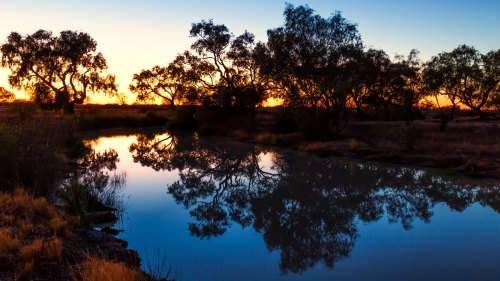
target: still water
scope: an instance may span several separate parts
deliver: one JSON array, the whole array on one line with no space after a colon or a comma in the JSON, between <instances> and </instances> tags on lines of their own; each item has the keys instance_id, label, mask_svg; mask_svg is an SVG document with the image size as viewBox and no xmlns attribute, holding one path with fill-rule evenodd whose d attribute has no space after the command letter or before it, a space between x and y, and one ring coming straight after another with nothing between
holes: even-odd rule
<instances>
[{"instance_id":1,"label":"still water","mask_svg":"<svg viewBox=\"0 0 500 281\"><path fill-rule=\"evenodd\" d=\"M116 150L119 160L116 164L116 171L127 171L127 186L124 191L126 210L117 227L126 229L118 237L127 240L130 248L137 250L143 257L157 249L166 250L168 264L182 272L182 280L460 280L500 280L500 185L493 180L479 181L438 172L405 167L383 165L309 156L295 151L234 142L226 139L196 136L184 133L147 130L143 131L88 133L86 137L96 151Z\"/></svg>"}]
</instances>

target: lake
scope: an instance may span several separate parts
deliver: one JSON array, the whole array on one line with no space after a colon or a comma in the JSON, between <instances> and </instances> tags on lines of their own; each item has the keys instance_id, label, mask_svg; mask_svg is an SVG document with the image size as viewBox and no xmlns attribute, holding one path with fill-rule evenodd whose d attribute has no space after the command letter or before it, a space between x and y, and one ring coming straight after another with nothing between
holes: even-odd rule
<instances>
[{"instance_id":1,"label":"lake","mask_svg":"<svg viewBox=\"0 0 500 281\"><path fill-rule=\"evenodd\" d=\"M202 137L195 134L148 129L149 130L88 132L85 137L95 151L116 150L119 160L111 173L126 171L127 185L123 191L125 211L116 227L126 230L117 236L127 241L131 249L137 250L142 257L153 255L156 248L167 254L167 263L182 273L182 280L455 280L498 280L500 275L500 185L494 180L480 180L448 175L445 171L433 171L416 168L376 164L310 156L292 150L248 144L215 137Z\"/></svg>"}]
</instances>

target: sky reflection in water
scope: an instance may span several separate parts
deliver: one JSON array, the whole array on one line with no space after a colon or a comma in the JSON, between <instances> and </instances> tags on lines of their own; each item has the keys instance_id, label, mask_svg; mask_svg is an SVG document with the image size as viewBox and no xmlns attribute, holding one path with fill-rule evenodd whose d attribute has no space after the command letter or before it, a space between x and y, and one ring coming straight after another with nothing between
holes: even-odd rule
<instances>
[{"instance_id":1,"label":"sky reflection in water","mask_svg":"<svg viewBox=\"0 0 500 281\"><path fill-rule=\"evenodd\" d=\"M492 182L445 176L428 171L311 157L291 151L250 145L212 138L199 138L188 134L145 131L137 135L100 137L93 146L97 151L114 148L119 154L118 170L126 170L128 180L125 194L131 197L124 221L125 231L118 236L128 241L130 248L151 254L155 248L166 249L169 264L183 272L183 280L458 280L496 280L500 274L500 216L491 206L499 211L500 189Z\"/></svg>"}]
</instances>

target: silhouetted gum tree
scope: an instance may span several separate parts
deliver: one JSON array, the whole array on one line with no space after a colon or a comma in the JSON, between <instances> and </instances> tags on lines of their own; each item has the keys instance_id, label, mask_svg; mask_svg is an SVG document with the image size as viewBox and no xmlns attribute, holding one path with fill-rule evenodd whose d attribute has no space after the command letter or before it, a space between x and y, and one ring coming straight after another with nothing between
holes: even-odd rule
<instances>
[{"instance_id":1,"label":"silhouetted gum tree","mask_svg":"<svg viewBox=\"0 0 500 281\"><path fill-rule=\"evenodd\" d=\"M8 80L11 86L18 89L22 88L28 91L35 101L53 103L56 109L60 109L72 113L74 104L83 104L89 92L95 93L100 92L112 95L116 93L115 76L111 75L104 76L104 73L107 69L107 63L102 53L96 53L97 43L87 33L67 30L61 32L59 36L53 36L51 31L40 30L30 35L22 36L16 32L12 32L7 38L7 42L0 46L2 56L1 65L11 70Z\"/></svg>"},{"instance_id":2,"label":"silhouetted gum tree","mask_svg":"<svg viewBox=\"0 0 500 281\"><path fill-rule=\"evenodd\" d=\"M254 35L246 31L242 35L235 37L229 31L225 25L215 25L212 20L193 23L190 32L190 36L198 39L190 46L198 55L198 62L191 60L192 69L201 69L197 72L200 85L204 86L208 94L205 104L213 103L223 108L241 108L250 110L252 117L255 115L255 109L262 104L263 101L267 99L270 86L270 81L260 74L253 58L254 50Z\"/></svg>"},{"instance_id":3,"label":"silhouetted gum tree","mask_svg":"<svg viewBox=\"0 0 500 281\"><path fill-rule=\"evenodd\" d=\"M453 116L457 103L463 103L479 116L482 119L489 117L481 110L489 100L491 95L494 95L500 91L498 86L500 82L500 50L496 51L491 51L485 55L480 54L475 48L466 45L462 45L450 52L444 52L433 58L426 66L426 82L433 90L448 97L452 104L451 120Z\"/></svg>"},{"instance_id":4,"label":"silhouetted gum tree","mask_svg":"<svg viewBox=\"0 0 500 281\"><path fill-rule=\"evenodd\" d=\"M423 83L421 69L421 62L418 57L418 51L413 48L407 58L400 55L396 56L395 62L391 64L389 69L390 81L389 86L387 90L393 92L395 99L392 101L404 109L404 120L408 126L412 118L412 110L418 103L421 99L427 95L426 89Z\"/></svg>"},{"instance_id":5,"label":"silhouetted gum tree","mask_svg":"<svg viewBox=\"0 0 500 281\"><path fill-rule=\"evenodd\" d=\"M263 74L268 75L272 78L274 84L278 86L279 91L275 91L275 96L284 99L286 105L296 108L306 107L320 110L313 110L314 115L321 111L326 118L332 123L334 132L340 131L343 126L339 124L345 111L347 102L356 82L352 79L345 79L346 71L350 62L363 48L361 38L358 32L356 24L351 23L341 16L340 12L336 12L326 19L314 14L314 10L305 5L296 7L287 3L284 13L285 21L283 26L275 29L268 30L268 42L259 44L258 62Z\"/></svg>"},{"instance_id":6,"label":"silhouetted gum tree","mask_svg":"<svg viewBox=\"0 0 500 281\"><path fill-rule=\"evenodd\" d=\"M155 66L150 70L143 70L138 74L133 75L132 83L128 86L132 93L137 93L137 101L153 101L159 97L166 103L174 107L176 103L190 104L195 103L197 98L197 91L193 74L191 70L187 69L181 54L177 58L166 67Z\"/></svg>"}]
</instances>

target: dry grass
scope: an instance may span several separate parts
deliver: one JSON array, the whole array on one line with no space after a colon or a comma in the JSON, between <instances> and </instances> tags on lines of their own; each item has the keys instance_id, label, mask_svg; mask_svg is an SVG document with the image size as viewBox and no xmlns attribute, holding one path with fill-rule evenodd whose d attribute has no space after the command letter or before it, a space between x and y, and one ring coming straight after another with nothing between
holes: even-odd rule
<instances>
[{"instance_id":1,"label":"dry grass","mask_svg":"<svg viewBox=\"0 0 500 281\"><path fill-rule=\"evenodd\" d=\"M349 151L355 151L357 150L359 145L358 146L358 141L357 143L356 139L350 139L349 144Z\"/></svg>"},{"instance_id":2,"label":"dry grass","mask_svg":"<svg viewBox=\"0 0 500 281\"><path fill-rule=\"evenodd\" d=\"M269 133L262 133L264 134L259 134L254 137L254 141L258 143L270 145L276 144L277 140L277 139L276 135Z\"/></svg>"},{"instance_id":3,"label":"dry grass","mask_svg":"<svg viewBox=\"0 0 500 281\"><path fill-rule=\"evenodd\" d=\"M60 262L62 259L62 253L63 245L62 241L56 238L54 240L47 242L44 248L46 249L48 259L53 262Z\"/></svg>"},{"instance_id":4,"label":"dry grass","mask_svg":"<svg viewBox=\"0 0 500 281\"><path fill-rule=\"evenodd\" d=\"M324 150L328 148L326 144L322 142L312 142L310 143L304 143L300 145L298 150L300 151L309 152L315 152Z\"/></svg>"},{"instance_id":5,"label":"dry grass","mask_svg":"<svg viewBox=\"0 0 500 281\"><path fill-rule=\"evenodd\" d=\"M13 215L1 214L0 217L0 221L1 225L6 226L12 226L14 220L14 216Z\"/></svg>"},{"instance_id":6,"label":"dry grass","mask_svg":"<svg viewBox=\"0 0 500 281\"><path fill-rule=\"evenodd\" d=\"M7 254L16 252L19 248L20 242L19 244L19 240L12 237L12 233L11 229L4 228L0 228L0 254Z\"/></svg>"},{"instance_id":7,"label":"dry grass","mask_svg":"<svg viewBox=\"0 0 500 281\"><path fill-rule=\"evenodd\" d=\"M239 141L247 140L252 139L252 135L242 130L237 130L233 132L231 134L233 138Z\"/></svg>"},{"instance_id":8,"label":"dry grass","mask_svg":"<svg viewBox=\"0 0 500 281\"><path fill-rule=\"evenodd\" d=\"M61 220L62 219L55 217L57 218L54 218L49 221L49 225L55 235L62 237L66 237L66 233L68 225L69 224L65 221Z\"/></svg>"},{"instance_id":9,"label":"dry grass","mask_svg":"<svg viewBox=\"0 0 500 281\"><path fill-rule=\"evenodd\" d=\"M79 274L82 281L131 281L144 280L142 274L137 270L129 268L123 264L109 261L105 260L96 259L92 257L88 256L86 261L83 264L83 268ZM75 278L74 280L80 280Z\"/></svg>"},{"instance_id":10,"label":"dry grass","mask_svg":"<svg viewBox=\"0 0 500 281\"><path fill-rule=\"evenodd\" d=\"M31 222L27 221L22 221L19 226L19 231L23 237L27 236L31 233L33 228L33 224Z\"/></svg>"},{"instance_id":11,"label":"dry grass","mask_svg":"<svg viewBox=\"0 0 500 281\"><path fill-rule=\"evenodd\" d=\"M31 260L26 262L22 265L20 265L19 270L19 279L22 280L28 280L30 276L33 271L34 267L34 260Z\"/></svg>"},{"instance_id":12,"label":"dry grass","mask_svg":"<svg viewBox=\"0 0 500 281\"><path fill-rule=\"evenodd\" d=\"M276 134L266 133L262 133L255 136L254 137L254 141L257 143L268 145L288 145L297 144L299 139L299 134Z\"/></svg>"},{"instance_id":13,"label":"dry grass","mask_svg":"<svg viewBox=\"0 0 500 281\"><path fill-rule=\"evenodd\" d=\"M32 244L27 246L23 247L20 251L21 256L24 261L29 261L33 260L41 253L43 244L43 240L41 239L36 239Z\"/></svg>"}]
</instances>

